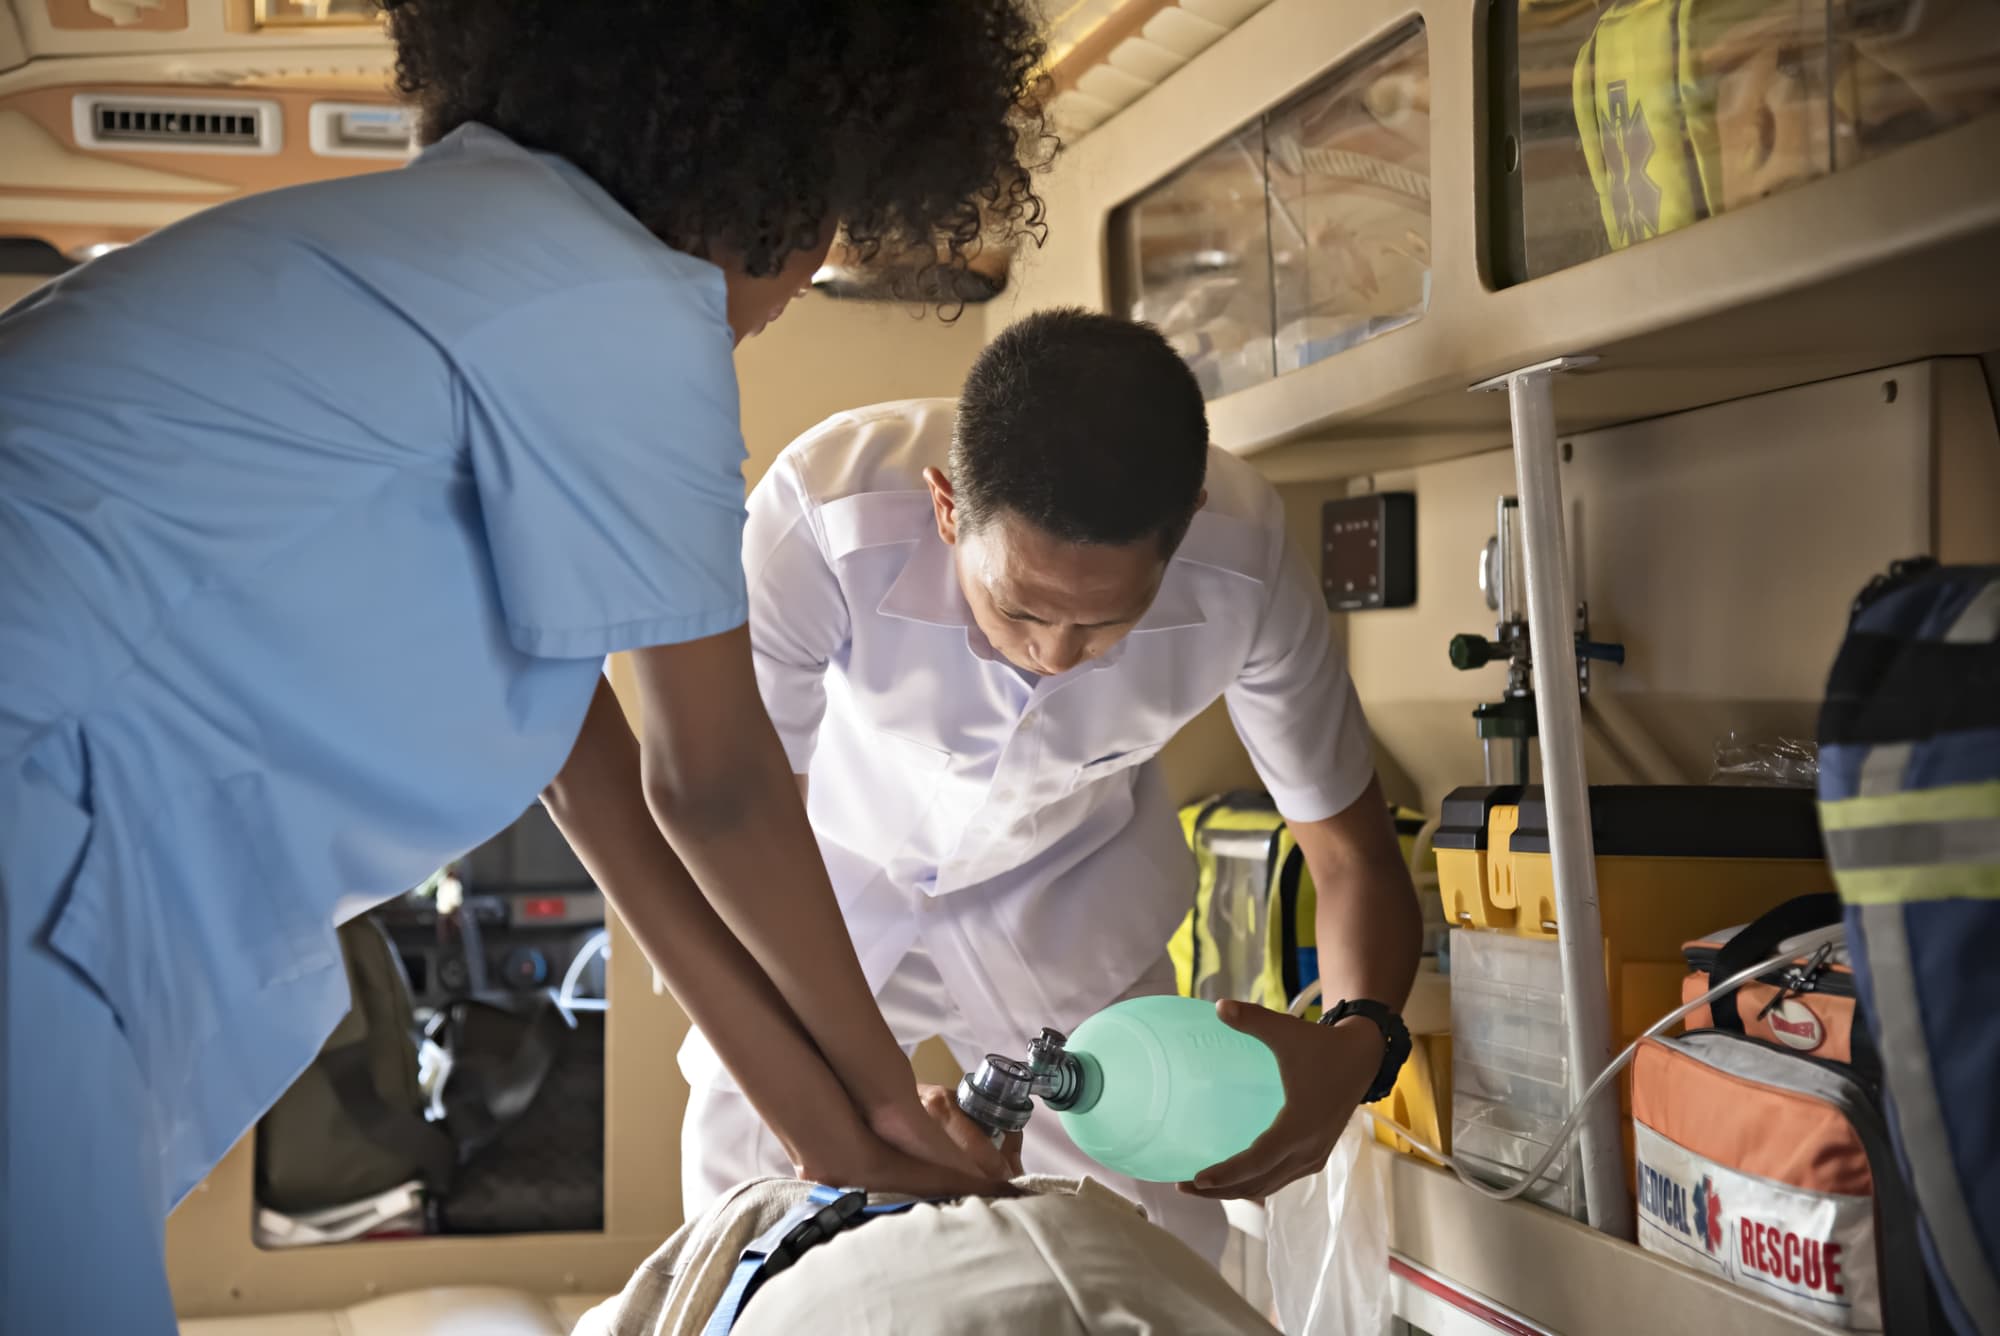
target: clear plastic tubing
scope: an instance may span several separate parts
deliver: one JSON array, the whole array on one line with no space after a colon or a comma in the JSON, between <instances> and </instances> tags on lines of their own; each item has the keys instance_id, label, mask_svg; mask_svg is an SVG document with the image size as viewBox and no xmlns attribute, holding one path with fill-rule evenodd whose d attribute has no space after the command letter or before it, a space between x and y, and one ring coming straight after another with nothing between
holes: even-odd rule
<instances>
[{"instance_id":1,"label":"clear plastic tubing","mask_svg":"<svg viewBox=\"0 0 2000 1336\"><path fill-rule=\"evenodd\" d=\"M1607 1065L1574 1106L1540 1160L1520 1180L1500 1189L1478 1179L1455 1159L1392 1120L1368 1109L1369 1116L1427 1157L1451 1169L1467 1186L1497 1201L1517 1199L1548 1174L1554 1163L1576 1134L1583 1114L1632 1060L1641 1041L1659 1035L1697 1009L1746 982L1811 953L1823 945L1842 940L1844 929L1839 924L1798 936L1786 943L1778 954L1734 974L1657 1021ZM1321 995L1318 981L1308 986L1291 1005L1291 1013L1298 1016Z\"/></svg>"}]
</instances>

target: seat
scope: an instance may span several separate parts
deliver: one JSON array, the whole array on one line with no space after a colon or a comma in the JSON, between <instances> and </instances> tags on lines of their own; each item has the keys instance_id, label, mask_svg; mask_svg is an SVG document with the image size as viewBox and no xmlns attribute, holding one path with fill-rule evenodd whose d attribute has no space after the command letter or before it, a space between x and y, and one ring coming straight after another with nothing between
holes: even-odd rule
<instances>
[{"instance_id":1,"label":"seat","mask_svg":"<svg viewBox=\"0 0 2000 1336\"><path fill-rule=\"evenodd\" d=\"M506 1288L478 1286L440 1287L380 1297L343 1309L184 1320L180 1325L180 1336L567 1336L583 1313L601 1300L575 1295L543 1296Z\"/></svg>"}]
</instances>

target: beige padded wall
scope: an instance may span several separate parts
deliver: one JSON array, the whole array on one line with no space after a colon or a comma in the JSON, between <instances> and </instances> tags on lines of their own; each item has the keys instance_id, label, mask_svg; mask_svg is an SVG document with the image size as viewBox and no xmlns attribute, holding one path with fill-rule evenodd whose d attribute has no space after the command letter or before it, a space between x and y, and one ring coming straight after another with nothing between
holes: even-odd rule
<instances>
[{"instance_id":1,"label":"beige padded wall","mask_svg":"<svg viewBox=\"0 0 2000 1336\"><path fill-rule=\"evenodd\" d=\"M630 935L614 923L607 1085L606 1233L598 1235L524 1236L496 1239L429 1239L264 1253L249 1242L253 1166L247 1138L172 1218L168 1233L168 1264L182 1316L250 1314L345 1305L379 1294L431 1285L495 1284L548 1293L606 1294L622 1286L631 1269L679 1223L679 1130L687 1093L674 1059L687 1022L670 998L657 992ZM901 397L954 394L982 340L976 315L953 326L897 308L811 296L739 351L737 360L750 480L758 477L792 436L840 409ZM639 722L627 664L613 664L613 680L636 727ZM951 1075L948 1061L931 1050L920 1067L935 1080Z\"/></svg>"},{"instance_id":2,"label":"beige padded wall","mask_svg":"<svg viewBox=\"0 0 2000 1336\"><path fill-rule=\"evenodd\" d=\"M1627 644L1626 666L1597 666L1586 716L1589 773L1595 782L1701 782L1709 776L1715 739L1733 730L1756 736L1811 736L1818 702L1854 593L1894 558L1935 552L1952 561L2000 558L2000 439L1979 360L1962 357L1885 370L1569 438L1572 458L1562 467L1577 592L1591 607L1593 636ZM1469 714L1505 683L1497 665L1464 674L1450 667L1446 649L1453 634L1494 630L1476 583L1478 553L1493 530L1495 498L1515 491L1513 455L1503 447L1466 458L1352 479L1347 489L1414 490L1418 498L1418 604L1334 619L1378 742L1378 761L1391 797L1433 809L1453 786L1481 781L1484 766ZM1178 800L1255 781L1220 707L1194 722L1163 755ZM1284 486L1294 544L1312 552L1320 502L1344 489L1329 483Z\"/></svg>"},{"instance_id":3,"label":"beige padded wall","mask_svg":"<svg viewBox=\"0 0 2000 1336\"><path fill-rule=\"evenodd\" d=\"M33 291L48 280L43 276L31 275L0 274L0 310L4 310Z\"/></svg>"},{"instance_id":4,"label":"beige padded wall","mask_svg":"<svg viewBox=\"0 0 2000 1336\"><path fill-rule=\"evenodd\" d=\"M737 356L744 433L750 457L744 472L753 484L787 443L834 412L884 401L922 396L953 396L983 343L984 324L979 308L970 308L957 322L945 323L937 314L896 305L835 300L814 294L795 302L775 325L740 347Z\"/></svg>"},{"instance_id":5,"label":"beige padded wall","mask_svg":"<svg viewBox=\"0 0 2000 1336\"><path fill-rule=\"evenodd\" d=\"M1570 438L1571 459L1562 466L1576 588L1590 606L1593 636L1627 644L1625 667L1597 666L1585 718L1593 782L1706 780L1716 739L1727 732L1810 737L1825 679L1855 593L1892 559L1937 551L1941 503L1968 536L1984 514L1989 547L2000 510L2000 440L1976 361L1952 359L1852 377ZM1418 495L1419 599L1416 607L1347 617L1350 662L1380 744L1414 780L1431 810L1452 786L1479 781L1483 769L1469 711L1499 693L1505 673L1497 666L1462 674L1450 666L1445 650L1453 633L1493 631L1475 580L1478 553L1493 529L1494 499L1516 489L1511 451L1504 450L1355 481L1356 489L1414 490Z\"/></svg>"}]
</instances>

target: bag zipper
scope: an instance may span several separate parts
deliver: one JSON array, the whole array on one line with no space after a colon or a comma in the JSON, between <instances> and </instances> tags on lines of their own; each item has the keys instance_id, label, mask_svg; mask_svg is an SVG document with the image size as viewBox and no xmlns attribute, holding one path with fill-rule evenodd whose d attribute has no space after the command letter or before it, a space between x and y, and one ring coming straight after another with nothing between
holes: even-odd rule
<instances>
[{"instance_id":1,"label":"bag zipper","mask_svg":"<svg viewBox=\"0 0 2000 1336\"><path fill-rule=\"evenodd\" d=\"M1803 965L1794 965L1780 972L1784 981L1760 1011L1757 1018L1761 1021L1790 998L1815 990L1816 979L1825 971L1833 950L1833 944L1829 942L1821 945Z\"/></svg>"},{"instance_id":2,"label":"bag zipper","mask_svg":"<svg viewBox=\"0 0 2000 1336\"><path fill-rule=\"evenodd\" d=\"M1820 963L1810 976L1801 975L1802 966L1796 962L1758 976L1754 982L1781 989L1781 997L1811 993L1851 1000L1858 996L1850 967L1833 965L1830 958ZM1684 951L1684 957L1691 971L1712 976L1719 951L1715 948L1698 948Z\"/></svg>"},{"instance_id":3,"label":"bag zipper","mask_svg":"<svg viewBox=\"0 0 2000 1336\"><path fill-rule=\"evenodd\" d=\"M1805 1062L1827 1071L1850 1084L1866 1096L1877 1119L1883 1118L1881 1092L1878 1084L1856 1070L1851 1063L1801 1052L1779 1043L1756 1036L1718 1029L1690 1032L1696 1034L1715 1034L1754 1045L1761 1049L1787 1058ZM1883 1145L1886 1153L1886 1122L1883 1126Z\"/></svg>"}]
</instances>

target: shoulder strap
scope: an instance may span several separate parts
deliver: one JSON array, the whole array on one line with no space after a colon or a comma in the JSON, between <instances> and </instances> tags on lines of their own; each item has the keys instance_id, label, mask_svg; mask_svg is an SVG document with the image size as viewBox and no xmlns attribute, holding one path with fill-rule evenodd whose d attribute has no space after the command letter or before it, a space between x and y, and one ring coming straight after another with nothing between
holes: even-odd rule
<instances>
[{"instance_id":1,"label":"shoulder strap","mask_svg":"<svg viewBox=\"0 0 2000 1336\"><path fill-rule=\"evenodd\" d=\"M807 1200L747 1245L703 1332L703 1336L726 1336L757 1289L770 1278L789 1268L803 1253L838 1234L879 1216L907 1211L918 1203L914 1201L870 1205L865 1191L837 1189L814 1184Z\"/></svg>"},{"instance_id":2,"label":"shoulder strap","mask_svg":"<svg viewBox=\"0 0 2000 1336\"><path fill-rule=\"evenodd\" d=\"M1301 945L1300 920L1302 882L1307 871L1303 851L1294 840L1287 837L1277 842L1284 852L1276 877L1270 914L1276 925L1275 932L1282 999L1275 1009L1282 1010L1313 980L1306 976L1305 961L1307 949Z\"/></svg>"},{"instance_id":3,"label":"shoulder strap","mask_svg":"<svg viewBox=\"0 0 2000 1336\"><path fill-rule=\"evenodd\" d=\"M1201 897L1213 877L1213 863L1201 846L1200 837L1210 817L1229 802L1229 795L1225 794L1210 799L1200 806L1187 826L1187 834L1191 852L1197 861L1197 872L1191 898L1189 995L1197 997L1201 975Z\"/></svg>"}]
</instances>

